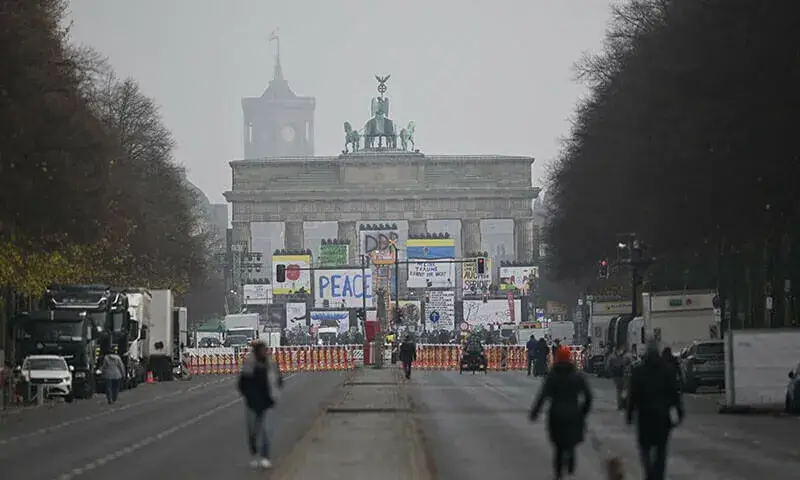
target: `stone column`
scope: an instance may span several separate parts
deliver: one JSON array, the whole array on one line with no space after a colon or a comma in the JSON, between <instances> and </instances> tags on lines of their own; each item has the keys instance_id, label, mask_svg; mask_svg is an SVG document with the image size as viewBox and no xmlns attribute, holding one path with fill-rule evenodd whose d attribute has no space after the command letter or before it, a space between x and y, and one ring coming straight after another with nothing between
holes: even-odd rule
<instances>
[{"instance_id":1,"label":"stone column","mask_svg":"<svg viewBox=\"0 0 800 480\"><path fill-rule=\"evenodd\" d=\"M284 233L284 245L286 250L300 250L304 249L304 221L289 221L284 223L285 230Z\"/></svg>"},{"instance_id":2,"label":"stone column","mask_svg":"<svg viewBox=\"0 0 800 480\"><path fill-rule=\"evenodd\" d=\"M232 221L232 245L245 245L248 251L250 252L252 243L251 232L251 225L249 221ZM232 247L235 249L240 247Z\"/></svg>"},{"instance_id":3,"label":"stone column","mask_svg":"<svg viewBox=\"0 0 800 480\"><path fill-rule=\"evenodd\" d=\"M348 261L349 265L360 265L358 238L357 222L353 221L341 221L337 223L337 238L340 240L344 240L349 242L349 252Z\"/></svg>"},{"instance_id":4,"label":"stone column","mask_svg":"<svg viewBox=\"0 0 800 480\"><path fill-rule=\"evenodd\" d=\"M534 240L534 222L532 218L520 218L514 220L514 230L515 252L516 260L525 262L533 260L537 256L538 252L534 250L536 247Z\"/></svg>"},{"instance_id":5,"label":"stone column","mask_svg":"<svg viewBox=\"0 0 800 480\"><path fill-rule=\"evenodd\" d=\"M461 219L461 226L462 256L466 257L469 253L481 251L481 224L480 220L470 219Z\"/></svg>"},{"instance_id":6,"label":"stone column","mask_svg":"<svg viewBox=\"0 0 800 480\"><path fill-rule=\"evenodd\" d=\"M408 236L422 236L428 233L426 220L408 220Z\"/></svg>"}]
</instances>

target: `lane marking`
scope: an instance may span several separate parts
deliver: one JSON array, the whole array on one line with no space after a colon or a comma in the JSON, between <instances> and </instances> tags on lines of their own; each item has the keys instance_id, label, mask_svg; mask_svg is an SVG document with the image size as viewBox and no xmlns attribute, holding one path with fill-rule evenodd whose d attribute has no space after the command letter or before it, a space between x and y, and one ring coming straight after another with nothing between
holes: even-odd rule
<instances>
[{"instance_id":1,"label":"lane marking","mask_svg":"<svg viewBox=\"0 0 800 480\"><path fill-rule=\"evenodd\" d=\"M128 410L143 405L166 399L212 386L221 384L231 380L231 376L221 379L207 382L184 389L153 397L129 404L69 420L52 425L30 432L2 439L0 439L0 446L38 436L53 432L57 430L101 417L111 415L121 411ZM106 403L105 400L97 403Z\"/></svg>"},{"instance_id":2,"label":"lane marking","mask_svg":"<svg viewBox=\"0 0 800 480\"><path fill-rule=\"evenodd\" d=\"M121 458L137 451L149 445L159 441L179 431L183 430L216 413L242 402L242 398L237 395L237 398L209 410L189 420L174 426L155 435L149 436L141 440L116 451L94 460L80 467L75 468L57 477L57 480L71 480L94 470L114 460ZM296 375L293 373L283 376L284 383L285 382Z\"/></svg>"},{"instance_id":3,"label":"lane marking","mask_svg":"<svg viewBox=\"0 0 800 480\"><path fill-rule=\"evenodd\" d=\"M122 449L118 450L72 470L57 477L57 480L71 480L98 468L114 460L128 455L165 438L198 422L218 412L226 409L241 402L241 398L237 398L225 403L203 413L185 422L179 424L161 432L159 434L147 437Z\"/></svg>"}]
</instances>

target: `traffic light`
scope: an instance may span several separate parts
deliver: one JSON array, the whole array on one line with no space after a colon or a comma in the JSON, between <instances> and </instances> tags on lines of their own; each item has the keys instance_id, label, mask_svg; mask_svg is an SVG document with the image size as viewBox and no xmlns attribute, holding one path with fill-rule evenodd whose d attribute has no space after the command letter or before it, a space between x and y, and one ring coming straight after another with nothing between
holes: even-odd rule
<instances>
[{"instance_id":1,"label":"traffic light","mask_svg":"<svg viewBox=\"0 0 800 480\"><path fill-rule=\"evenodd\" d=\"M609 277L609 265L607 259L603 259L600 261L599 270L599 278L604 278L604 279Z\"/></svg>"},{"instance_id":2,"label":"traffic light","mask_svg":"<svg viewBox=\"0 0 800 480\"><path fill-rule=\"evenodd\" d=\"M285 283L286 281L286 265L282 264L280 264L276 266L276 272L277 282L280 283Z\"/></svg>"},{"instance_id":3,"label":"traffic light","mask_svg":"<svg viewBox=\"0 0 800 480\"><path fill-rule=\"evenodd\" d=\"M477 261L477 273L483 275L481 274L485 274L485 258L478 258Z\"/></svg>"}]
</instances>

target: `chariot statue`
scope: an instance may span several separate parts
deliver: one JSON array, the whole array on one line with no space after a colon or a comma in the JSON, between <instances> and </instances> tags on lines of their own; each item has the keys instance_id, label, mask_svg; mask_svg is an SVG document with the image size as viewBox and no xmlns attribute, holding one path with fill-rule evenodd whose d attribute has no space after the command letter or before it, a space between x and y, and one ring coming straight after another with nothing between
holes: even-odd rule
<instances>
[{"instance_id":1,"label":"chariot statue","mask_svg":"<svg viewBox=\"0 0 800 480\"><path fill-rule=\"evenodd\" d=\"M387 89L385 83L389 80L390 74L383 77L375 75L375 77L379 84L378 87L379 97L373 97L371 104L371 119L366 122L363 132L365 143L365 148L385 148L392 149L396 148L396 141L397 137L393 121L388 118L389 112L389 99L383 95Z\"/></svg>"},{"instance_id":2,"label":"chariot statue","mask_svg":"<svg viewBox=\"0 0 800 480\"><path fill-rule=\"evenodd\" d=\"M345 146L342 154L355 153L363 149L398 150L397 145L398 136L401 143L401 151L416 151L415 138L415 121L410 122L397 133L394 123L389 117L389 98L384 95L387 90L386 82L390 79L390 75L382 76L374 76L378 82L379 97L372 97L371 104L370 117L361 132L353 128L350 122L344 122ZM364 139L363 148L360 142Z\"/></svg>"}]
</instances>

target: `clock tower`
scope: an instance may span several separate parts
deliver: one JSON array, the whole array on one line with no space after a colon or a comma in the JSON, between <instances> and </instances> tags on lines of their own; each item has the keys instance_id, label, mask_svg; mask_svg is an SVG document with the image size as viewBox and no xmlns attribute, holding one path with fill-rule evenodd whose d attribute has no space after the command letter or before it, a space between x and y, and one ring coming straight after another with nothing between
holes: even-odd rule
<instances>
[{"instance_id":1,"label":"clock tower","mask_svg":"<svg viewBox=\"0 0 800 480\"><path fill-rule=\"evenodd\" d=\"M280 50L278 50L273 78L264 92L260 97L242 98L242 104L244 123L243 142L245 159L255 159L269 157L292 156L314 156L314 124L315 98L298 96L292 90L283 75L280 59Z\"/></svg>"}]
</instances>

